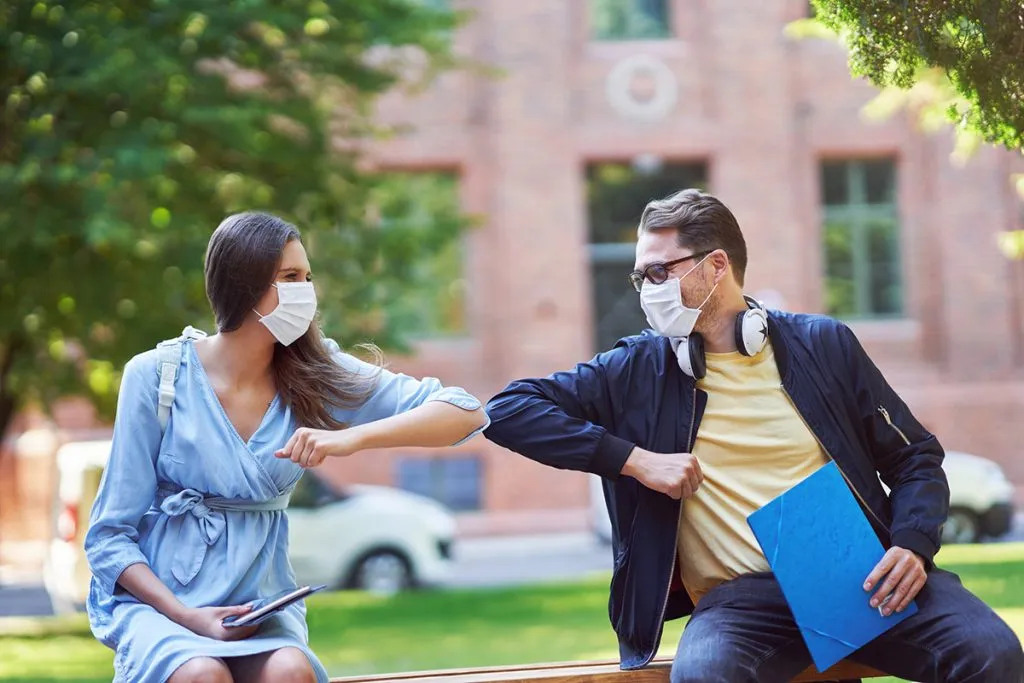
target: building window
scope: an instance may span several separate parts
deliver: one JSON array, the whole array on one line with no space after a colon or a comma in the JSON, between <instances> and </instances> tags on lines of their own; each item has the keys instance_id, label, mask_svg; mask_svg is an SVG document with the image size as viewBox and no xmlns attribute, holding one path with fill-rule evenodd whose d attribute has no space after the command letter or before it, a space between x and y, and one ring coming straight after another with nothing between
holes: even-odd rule
<instances>
[{"instance_id":1,"label":"building window","mask_svg":"<svg viewBox=\"0 0 1024 683\"><path fill-rule=\"evenodd\" d=\"M634 267L637 225L644 208L652 198L663 198L683 189L694 187L705 189L707 176L705 164L662 164L653 158L641 157L633 165L621 163L592 163L587 170L587 194L593 307L595 319L594 342L598 350L610 349L618 339L639 333L648 326L636 292L628 282L628 274Z\"/></svg>"},{"instance_id":2,"label":"building window","mask_svg":"<svg viewBox=\"0 0 1024 683\"><path fill-rule=\"evenodd\" d=\"M415 338L454 336L466 333L464 259L463 243L460 238L448 239L441 249L426 257L412 255L403 266L409 269L407 281L416 285L404 289L400 295L385 303L388 314L395 327ZM434 232L440 240L447 234L455 234L464 223L458 193L458 175L448 172L390 172L376 190L375 204L379 207L382 228L390 226L419 235Z\"/></svg>"},{"instance_id":3,"label":"building window","mask_svg":"<svg viewBox=\"0 0 1024 683\"><path fill-rule=\"evenodd\" d=\"M481 485L482 473L481 461L477 456L465 457L426 458L414 457L402 458L397 461L397 474L398 488L434 499L454 511L472 511L481 509Z\"/></svg>"},{"instance_id":4,"label":"building window","mask_svg":"<svg viewBox=\"0 0 1024 683\"><path fill-rule=\"evenodd\" d=\"M900 317L904 312L899 244L899 227L896 197L896 166L892 159L826 161L821 166L821 193L823 205L824 224L822 233L826 284L825 298L826 310L831 315L844 319Z\"/></svg>"},{"instance_id":5,"label":"building window","mask_svg":"<svg viewBox=\"0 0 1024 683\"><path fill-rule=\"evenodd\" d=\"M594 39L616 41L662 39L670 37L671 33L668 11L668 0L591 0L590 4L592 32Z\"/></svg>"}]
</instances>

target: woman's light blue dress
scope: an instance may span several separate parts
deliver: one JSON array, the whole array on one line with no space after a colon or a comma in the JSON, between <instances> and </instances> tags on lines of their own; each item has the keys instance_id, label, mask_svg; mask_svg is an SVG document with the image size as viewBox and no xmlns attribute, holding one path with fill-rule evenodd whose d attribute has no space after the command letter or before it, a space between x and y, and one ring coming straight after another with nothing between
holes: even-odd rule
<instances>
[{"instance_id":1,"label":"woman's light blue dress","mask_svg":"<svg viewBox=\"0 0 1024 683\"><path fill-rule=\"evenodd\" d=\"M253 437L244 442L222 409L190 340L184 342L170 420L162 437L157 415L158 363L156 350L135 356L125 367L118 402L112 449L93 510L84 548L93 573L87 608L94 635L115 651L115 682L161 683L190 658L247 656L286 647L297 647L307 654L320 682L328 681L324 668L309 649L304 604L297 603L264 623L253 637L228 643L197 635L132 597L115 582L128 566L144 562L189 607L241 605L296 586L288 555L288 519L283 509L303 470L293 462L274 457L297 427L290 409L275 397ZM480 401L459 388L442 386L435 378L419 380L384 370L374 394L358 409L338 412L336 418L353 426L399 414L429 401L444 401L470 411L480 407ZM328 339L336 361L353 372L374 372L374 367L342 352Z\"/></svg>"}]
</instances>

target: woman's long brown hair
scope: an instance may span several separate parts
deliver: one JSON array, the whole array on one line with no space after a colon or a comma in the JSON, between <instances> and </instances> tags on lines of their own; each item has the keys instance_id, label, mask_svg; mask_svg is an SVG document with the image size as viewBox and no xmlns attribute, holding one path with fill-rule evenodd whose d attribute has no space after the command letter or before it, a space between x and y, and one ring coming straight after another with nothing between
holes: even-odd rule
<instances>
[{"instance_id":1,"label":"woman's long brown hair","mask_svg":"<svg viewBox=\"0 0 1024 683\"><path fill-rule=\"evenodd\" d=\"M273 282L285 245L292 240L300 240L300 234L295 226L271 214L250 212L233 215L224 220L211 237L205 257L206 292L220 332L230 332L238 329ZM380 351L372 345L362 347L371 354L376 372L359 374L346 370L333 359L315 319L305 334L289 346L276 344L272 363L277 392L294 413L300 426L324 429L339 429L346 426L334 417L333 410L357 408L368 399L376 387L382 362Z\"/></svg>"}]
</instances>

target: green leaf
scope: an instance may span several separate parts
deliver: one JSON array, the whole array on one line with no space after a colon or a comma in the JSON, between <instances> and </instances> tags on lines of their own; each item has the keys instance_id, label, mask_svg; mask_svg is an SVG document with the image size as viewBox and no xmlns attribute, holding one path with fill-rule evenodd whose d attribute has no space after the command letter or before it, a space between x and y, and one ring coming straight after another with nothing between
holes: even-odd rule
<instances>
[{"instance_id":1,"label":"green leaf","mask_svg":"<svg viewBox=\"0 0 1024 683\"><path fill-rule=\"evenodd\" d=\"M203 285L203 259L209 235L229 211L266 209L296 223L306 239L321 290L325 331L345 345L371 340L387 348L405 348L410 337L458 328L459 238L468 221L460 215L454 192L438 197L438 182L411 175L380 177L362 171L357 155L333 149L360 149L378 133L370 117L377 99L392 88L409 86L391 64L375 66L366 57L372 49L411 50L425 60L428 78L456 62L449 39L460 15L405 0L316 0L309 2L208 3L197 0L99 0L87 3L17 2L0 4L0 330L0 354L17 349L9 374L0 378L3 392L15 392L18 405L71 392L90 396L104 412L112 409L117 367L189 324L212 328ZM391 224L387 231L369 217L381 206ZM342 102L344 119L335 116Z\"/></svg>"}]
</instances>

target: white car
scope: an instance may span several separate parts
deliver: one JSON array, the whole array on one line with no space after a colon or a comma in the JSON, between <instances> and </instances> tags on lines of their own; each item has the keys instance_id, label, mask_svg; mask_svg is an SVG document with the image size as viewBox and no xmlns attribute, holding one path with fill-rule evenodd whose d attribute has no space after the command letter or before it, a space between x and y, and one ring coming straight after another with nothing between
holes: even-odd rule
<instances>
[{"instance_id":1,"label":"white car","mask_svg":"<svg viewBox=\"0 0 1024 683\"><path fill-rule=\"evenodd\" d=\"M950 488L950 510L948 519L942 530L943 544L972 543L985 539L1002 536L1010 530L1014 513L1014 487L998 464L985 458L957 451L947 451L943 464ZM611 526L604 498L600 477L591 476L591 525L596 535L607 543L611 543Z\"/></svg>"},{"instance_id":2,"label":"white car","mask_svg":"<svg viewBox=\"0 0 1024 683\"><path fill-rule=\"evenodd\" d=\"M55 613L68 613L82 608L88 595L91 572L83 550L90 512L110 450L110 440L67 443L60 447L55 458L57 490L54 496L54 532L44 564L43 579Z\"/></svg>"},{"instance_id":3,"label":"white car","mask_svg":"<svg viewBox=\"0 0 1024 683\"><path fill-rule=\"evenodd\" d=\"M453 515L437 501L392 488L354 485L340 488L327 484L312 471L305 474L294 491L289 509L290 554L298 585L327 584L333 588L353 588L389 594L406 588L432 585L443 581L448 575L456 526ZM90 512L110 450L110 440L67 443L59 449L56 458L57 488L53 513L54 531L44 567L44 582L55 611L62 614L82 609L89 591L90 571L83 548Z\"/></svg>"},{"instance_id":4,"label":"white car","mask_svg":"<svg viewBox=\"0 0 1024 683\"><path fill-rule=\"evenodd\" d=\"M290 558L299 584L327 584L335 588L352 588L388 594L412 587L436 585L449 575L456 524L453 515L442 505L431 499L393 488L359 485L335 487L318 477L314 470L305 474L293 493L289 510Z\"/></svg>"}]
</instances>

